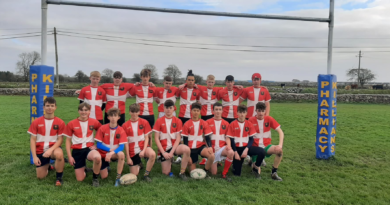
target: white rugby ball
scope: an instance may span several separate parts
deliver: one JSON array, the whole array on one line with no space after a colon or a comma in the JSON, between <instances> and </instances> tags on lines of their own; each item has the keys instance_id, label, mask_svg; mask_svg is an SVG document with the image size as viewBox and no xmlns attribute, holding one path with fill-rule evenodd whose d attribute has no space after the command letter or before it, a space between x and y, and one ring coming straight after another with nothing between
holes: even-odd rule
<instances>
[{"instance_id":1,"label":"white rugby ball","mask_svg":"<svg viewBox=\"0 0 390 205\"><path fill-rule=\"evenodd\" d=\"M120 179L120 183L123 185L129 185L135 183L137 180L137 176L134 174L131 173L123 175Z\"/></svg>"},{"instance_id":2,"label":"white rugby ball","mask_svg":"<svg viewBox=\"0 0 390 205\"><path fill-rule=\"evenodd\" d=\"M197 168L197 169L192 170L190 173L191 178L196 179L204 179L206 176L206 172L202 169Z\"/></svg>"}]
</instances>

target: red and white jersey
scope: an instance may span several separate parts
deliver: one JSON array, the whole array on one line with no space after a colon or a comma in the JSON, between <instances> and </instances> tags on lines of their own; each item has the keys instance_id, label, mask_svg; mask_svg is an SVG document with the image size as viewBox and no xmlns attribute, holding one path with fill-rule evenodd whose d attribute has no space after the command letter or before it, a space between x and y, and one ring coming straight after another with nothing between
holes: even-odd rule
<instances>
[{"instance_id":1,"label":"red and white jersey","mask_svg":"<svg viewBox=\"0 0 390 205\"><path fill-rule=\"evenodd\" d=\"M254 88L254 86L250 86L250 87L245 88L243 93L242 93L241 97L243 100L247 99L247 104L248 110L246 118L249 118L256 115L256 111L255 113L256 108L256 104L259 102L269 102L271 99L270 94L267 88L260 86L260 88Z\"/></svg>"},{"instance_id":2,"label":"red and white jersey","mask_svg":"<svg viewBox=\"0 0 390 205\"><path fill-rule=\"evenodd\" d=\"M197 121L193 121L192 118L185 123L183 127L182 136L187 136L188 138L188 146L192 149L196 149L201 147L204 145L206 145L203 139L203 136L206 136L212 134L212 132L209 126L205 121L201 119Z\"/></svg>"},{"instance_id":3,"label":"red and white jersey","mask_svg":"<svg viewBox=\"0 0 390 205\"><path fill-rule=\"evenodd\" d=\"M132 121L130 120L126 122L122 125L122 127L126 133L127 137L127 141L129 145L129 149L130 157L134 157L135 155L140 153L144 148L145 142L145 135L147 135L152 132L151 128L147 120L140 118L136 121Z\"/></svg>"},{"instance_id":4,"label":"red and white jersey","mask_svg":"<svg viewBox=\"0 0 390 205\"><path fill-rule=\"evenodd\" d=\"M52 119L45 119L43 115L42 117L36 118L31 124L27 132L28 133L33 136L37 136L36 143L36 154L42 154L54 145L57 141L58 137L62 136L66 127L64 121L57 117L55 117Z\"/></svg>"},{"instance_id":5,"label":"red and white jersey","mask_svg":"<svg viewBox=\"0 0 390 205\"><path fill-rule=\"evenodd\" d=\"M81 149L93 146L94 144L94 135L93 131L98 130L101 126L100 122L95 119L91 118L85 121L82 121L77 118L73 120L68 123L64 132L65 136L72 139L72 144L71 148L74 149Z\"/></svg>"},{"instance_id":6,"label":"red and white jersey","mask_svg":"<svg viewBox=\"0 0 390 205\"><path fill-rule=\"evenodd\" d=\"M165 152L172 148L176 140L176 138L177 134L182 132L182 121L178 118L173 116L172 118L167 118L164 116L157 120L154 126L153 131L159 133L160 142Z\"/></svg>"},{"instance_id":7,"label":"red and white jersey","mask_svg":"<svg viewBox=\"0 0 390 205\"><path fill-rule=\"evenodd\" d=\"M243 91L235 87L234 86L232 91L230 91L226 88L223 89L219 91L218 95L218 99L221 100L222 100L223 110L222 117L225 118L236 118L238 117L237 112L237 108L239 104L239 99Z\"/></svg>"},{"instance_id":8,"label":"red and white jersey","mask_svg":"<svg viewBox=\"0 0 390 205\"><path fill-rule=\"evenodd\" d=\"M155 96L153 96L157 98L161 101L160 102L158 106L158 111L160 112L164 112L164 104L167 99L172 100L175 104L176 102L176 96L178 89L179 88L171 86L170 89L166 89L159 87L160 88L156 88ZM176 106L174 106L174 110L176 111Z\"/></svg>"},{"instance_id":9,"label":"red and white jersey","mask_svg":"<svg viewBox=\"0 0 390 205\"><path fill-rule=\"evenodd\" d=\"M135 84L129 83L122 83L118 86L113 85L115 84L110 83L108 84L104 84L99 87L101 87L105 90L107 99L107 103L105 108L106 112L110 109L114 107L115 108L119 108L121 112L121 114L124 114L126 110L125 105L127 96L129 92L134 85Z\"/></svg>"},{"instance_id":10,"label":"red and white jersey","mask_svg":"<svg viewBox=\"0 0 390 205\"><path fill-rule=\"evenodd\" d=\"M192 102L193 103L195 103L198 99L199 101L200 91L200 90L196 88L190 89L186 87L185 86L182 90L178 90L177 95L177 97L180 97L180 110L179 117L190 118L191 118L191 112L190 114Z\"/></svg>"},{"instance_id":11,"label":"red and white jersey","mask_svg":"<svg viewBox=\"0 0 390 205\"><path fill-rule=\"evenodd\" d=\"M222 87L214 87L213 89L209 89L205 86L199 85L197 85L201 92L199 99L199 101L202 105L201 114L201 116L204 116L213 115L213 107L214 103L218 102L218 100L217 96L219 91L223 89Z\"/></svg>"},{"instance_id":12,"label":"red and white jersey","mask_svg":"<svg viewBox=\"0 0 390 205\"><path fill-rule=\"evenodd\" d=\"M95 141L102 142L102 144L106 146L111 149L115 149L119 147L120 144L126 144L127 142L127 137L125 132L123 128L118 125L116 129L111 129L109 125L110 124L106 124L101 126L97 132L96 131ZM99 149L97 149L103 158L105 157L107 152L103 150Z\"/></svg>"},{"instance_id":13,"label":"red and white jersey","mask_svg":"<svg viewBox=\"0 0 390 205\"><path fill-rule=\"evenodd\" d=\"M217 120L213 118L210 119L206 121L208 124L210 128L213 133L211 136L211 141L214 152L217 152L218 150L226 145L226 135L228 130L229 124L228 122L222 119L221 120Z\"/></svg>"},{"instance_id":14,"label":"red and white jersey","mask_svg":"<svg viewBox=\"0 0 390 205\"><path fill-rule=\"evenodd\" d=\"M89 117L95 119L99 120L103 120L103 114L101 109L102 105L102 104L107 102L106 93L102 87L93 87L89 85L83 88L82 89L79 94L78 99L83 101L91 105L90 113Z\"/></svg>"},{"instance_id":15,"label":"red and white jersey","mask_svg":"<svg viewBox=\"0 0 390 205\"><path fill-rule=\"evenodd\" d=\"M237 147L245 147L248 145L249 139L250 136L254 136L256 133L256 131L252 123L247 120L241 123L236 120L230 124L228 129L227 136L231 138L234 138L236 146Z\"/></svg>"},{"instance_id":16,"label":"red and white jersey","mask_svg":"<svg viewBox=\"0 0 390 205\"><path fill-rule=\"evenodd\" d=\"M155 94L155 87L145 86L144 86L140 84L140 85L132 87L129 93L132 96L136 96L136 103L140 105L140 114L141 116L154 115L153 108L153 98Z\"/></svg>"},{"instance_id":17,"label":"red and white jersey","mask_svg":"<svg viewBox=\"0 0 390 205\"><path fill-rule=\"evenodd\" d=\"M251 117L249 120L253 125L256 131L256 134L254 138L254 142L253 146L261 147L265 148L267 146L271 144L271 128L275 130L279 128L280 128L280 124L273 118L270 116L264 116L264 120L259 120L255 117Z\"/></svg>"}]
</instances>

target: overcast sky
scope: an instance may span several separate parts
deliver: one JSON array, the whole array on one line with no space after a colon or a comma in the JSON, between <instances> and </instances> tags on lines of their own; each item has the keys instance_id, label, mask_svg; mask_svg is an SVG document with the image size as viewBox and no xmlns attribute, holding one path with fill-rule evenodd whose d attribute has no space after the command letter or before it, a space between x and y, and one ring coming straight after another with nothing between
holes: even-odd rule
<instances>
[{"instance_id":1,"label":"overcast sky","mask_svg":"<svg viewBox=\"0 0 390 205\"><path fill-rule=\"evenodd\" d=\"M328 23L216 17L136 11L56 5L48 5L48 28L56 27L60 34L106 39L127 42L117 42L58 35L59 73L73 76L79 69L88 74L94 70L101 71L106 68L123 72L125 77L130 77L141 70L144 64L155 64L161 77L164 68L171 64L177 65L184 75L190 68L195 73L205 77L209 74L214 74L218 80L230 74L239 80L249 80L253 72L262 73L263 80L278 81L290 81L294 79L316 81L318 74L326 74L327 62L326 48L261 48L256 46L327 47ZM346 70L358 67L358 52L362 49L363 56L360 67L371 69L377 76L377 82L390 82L390 0L336 0L334 43L334 47L353 47L351 48L334 48L332 73L337 75L339 81L347 81ZM329 14L329 0L145 0L82 0L90 2L173 8L251 13L256 14L270 14L327 18ZM40 32L41 17L40 0L0 0L0 67L0 71L14 71L19 54L23 52L40 51L40 36L35 37L12 39L1 39L16 36L11 34ZM55 66L54 39L53 35L48 35L47 65ZM133 42L183 47L205 47L222 50L209 50L140 45ZM290 53L260 52L240 52L231 50L284 51L317 51L310 53L294 52ZM139 39L182 42L196 44L177 44L137 40ZM226 44L239 46L198 45L203 44ZM119 36L124 38L103 37L95 35ZM88 35L83 35L65 32L83 33ZM371 52L373 51L389 51L389 52ZM347 51L352 53L339 53Z\"/></svg>"}]
</instances>

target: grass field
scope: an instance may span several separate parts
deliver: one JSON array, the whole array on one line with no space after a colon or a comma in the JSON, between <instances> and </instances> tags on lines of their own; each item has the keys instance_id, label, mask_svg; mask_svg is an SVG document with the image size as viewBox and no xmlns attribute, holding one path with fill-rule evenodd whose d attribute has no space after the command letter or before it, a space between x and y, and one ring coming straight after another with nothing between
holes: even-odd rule
<instances>
[{"instance_id":1,"label":"grass field","mask_svg":"<svg viewBox=\"0 0 390 205\"><path fill-rule=\"evenodd\" d=\"M390 204L390 158L388 154L390 142L389 133L389 119L390 107L386 105L338 104L336 148L336 157L330 160L316 160L314 143L316 128L316 117L317 105L305 103L296 104L292 103L271 103L271 114L281 125L285 133L284 158L278 172L284 181L280 182L273 181L270 176L273 157L267 160L267 167L262 169L262 180L256 180L249 172L249 167L243 168L243 177L233 177L233 183L228 183L219 177L209 180L191 180L184 182L177 178L169 178L161 174L160 164L156 163L151 173L152 183L140 181L130 186L117 188L113 186L115 177L116 164L111 165L113 171L108 179L100 180L101 187L95 188L91 186L92 175L88 175L84 182L76 182L73 169L68 163L65 167L64 176L64 185L60 187L54 187L55 172L51 172L45 180L37 180L34 166L29 163L29 136L26 132L29 126L29 96L0 96L1 107L0 150L0 204L128 204L132 203L139 204ZM57 97L58 107L56 115L61 118L67 123L78 116L77 109L78 101L74 98ZM178 165L173 165L173 171L176 175L180 169ZM273 132L274 144L278 141L277 135ZM125 166L124 174L130 170ZM128 100L127 105L135 101Z\"/></svg>"}]
</instances>

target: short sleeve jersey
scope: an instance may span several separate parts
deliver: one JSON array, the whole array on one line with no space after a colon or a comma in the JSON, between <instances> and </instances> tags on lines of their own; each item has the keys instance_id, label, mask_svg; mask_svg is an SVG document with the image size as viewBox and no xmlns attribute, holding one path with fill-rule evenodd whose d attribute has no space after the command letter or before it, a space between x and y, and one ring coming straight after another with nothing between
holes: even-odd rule
<instances>
[{"instance_id":1,"label":"short sleeve jersey","mask_svg":"<svg viewBox=\"0 0 390 205\"><path fill-rule=\"evenodd\" d=\"M106 109L105 107L106 112L110 109L114 107L120 109L122 115L123 114L124 114L126 110L125 105L127 96L129 92L134 85L135 84L129 83L121 83L118 87L111 83L107 83L109 84L104 84L99 87L101 87L105 90L107 99Z\"/></svg>"},{"instance_id":2,"label":"short sleeve jersey","mask_svg":"<svg viewBox=\"0 0 390 205\"><path fill-rule=\"evenodd\" d=\"M192 118L185 123L183 127L182 136L187 136L188 138L188 146L192 149L196 149L201 147L206 144L205 143L202 136L206 136L212 134L212 132L209 126L205 121L201 119L197 121L193 121Z\"/></svg>"},{"instance_id":3,"label":"short sleeve jersey","mask_svg":"<svg viewBox=\"0 0 390 205\"><path fill-rule=\"evenodd\" d=\"M197 85L201 92L199 99L199 101L202 105L201 114L201 116L204 116L213 115L213 111L212 113L214 103L218 102L218 98L217 97L219 91L223 89L222 87L213 87L213 89L209 89L205 86L199 85Z\"/></svg>"},{"instance_id":4,"label":"short sleeve jersey","mask_svg":"<svg viewBox=\"0 0 390 205\"><path fill-rule=\"evenodd\" d=\"M186 87L185 86L182 90L178 90L177 95L177 97L180 97L180 110L179 117L187 118L191 118L191 114L190 112L192 103L195 103L198 99L199 101L200 91L200 90L196 88L190 89Z\"/></svg>"},{"instance_id":5,"label":"short sleeve jersey","mask_svg":"<svg viewBox=\"0 0 390 205\"><path fill-rule=\"evenodd\" d=\"M130 90L130 95L136 97L136 103L140 105L140 115L143 116L152 115L154 114L153 109L153 98L155 94L156 90L156 87L152 87L148 86L139 85L137 86L133 86Z\"/></svg>"},{"instance_id":6,"label":"short sleeve jersey","mask_svg":"<svg viewBox=\"0 0 390 205\"><path fill-rule=\"evenodd\" d=\"M89 117L94 119L101 120L103 119L103 114L101 109L102 105L102 104L107 102L106 94L105 90L101 87L93 87L89 85L83 88L82 89L78 97L78 100L81 100L91 105L90 113Z\"/></svg>"},{"instance_id":7,"label":"short sleeve jersey","mask_svg":"<svg viewBox=\"0 0 390 205\"><path fill-rule=\"evenodd\" d=\"M230 124L226 121L222 119L220 120L216 120L213 118L210 119L206 121L208 124L213 134L211 136L211 141L214 152L218 151L218 150L226 145L226 136L229 125Z\"/></svg>"},{"instance_id":8,"label":"short sleeve jersey","mask_svg":"<svg viewBox=\"0 0 390 205\"><path fill-rule=\"evenodd\" d=\"M247 99L247 104L248 110L246 118L249 118L256 115L255 108L257 103L260 102L269 102L271 99L270 93L266 87L260 86L260 88L254 88L254 86L250 86L250 87L245 88L243 93L242 93L241 97L243 100Z\"/></svg>"},{"instance_id":9,"label":"short sleeve jersey","mask_svg":"<svg viewBox=\"0 0 390 205\"><path fill-rule=\"evenodd\" d=\"M155 96L154 97L158 98L160 102L159 101L158 110L160 112L164 112L164 104L167 99L172 100L175 104L176 102L176 94L179 88L171 86L170 89L165 89L161 87L156 88ZM176 106L174 106L175 112L176 110Z\"/></svg>"},{"instance_id":10,"label":"short sleeve jersey","mask_svg":"<svg viewBox=\"0 0 390 205\"><path fill-rule=\"evenodd\" d=\"M256 133L256 131L252 123L247 120L241 123L236 120L230 124L228 129L227 136L231 138L234 138L236 146L237 147L245 147L248 145L249 139L250 136L254 136Z\"/></svg>"},{"instance_id":11,"label":"short sleeve jersey","mask_svg":"<svg viewBox=\"0 0 390 205\"><path fill-rule=\"evenodd\" d=\"M96 131L95 141L102 142L102 144L110 148L110 149L114 149L118 148L120 144L126 144L127 142L127 137L125 132L122 127L118 125L116 129L111 129L108 124L104 124L106 125L101 126L97 132ZM103 150L98 149L99 153L101 154L102 158L104 158L107 152Z\"/></svg>"},{"instance_id":12,"label":"short sleeve jersey","mask_svg":"<svg viewBox=\"0 0 390 205\"><path fill-rule=\"evenodd\" d=\"M94 130L98 130L101 126L100 122L95 119L89 118L88 120L84 121L78 120L80 119L75 119L69 122L66 127L64 134L67 137L72 139L72 144L71 148L74 149L81 149L93 146L94 144Z\"/></svg>"},{"instance_id":13,"label":"short sleeve jersey","mask_svg":"<svg viewBox=\"0 0 390 205\"><path fill-rule=\"evenodd\" d=\"M36 143L36 154L42 154L50 148L57 142L58 138L62 136L66 127L64 121L57 117L55 117L52 119L46 119L43 115L42 117L36 118L31 124L27 132L28 133L33 136L37 136Z\"/></svg>"},{"instance_id":14,"label":"short sleeve jersey","mask_svg":"<svg viewBox=\"0 0 390 205\"><path fill-rule=\"evenodd\" d=\"M177 134L182 132L182 121L178 118L174 116L171 118L167 118L164 116L157 120L154 126L153 131L159 133L160 142L165 152L171 149L175 143Z\"/></svg>"},{"instance_id":15,"label":"short sleeve jersey","mask_svg":"<svg viewBox=\"0 0 390 205\"><path fill-rule=\"evenodd\" d=\"M253 125L256 131L255 137L254 138L254 142L253 146L262 147L264 148L271 144L271 129L277 130L276 129L280 128L280 124L273 118L270 116L264 116L264 120L259 120L255 117L251 117L249 120Z\"/></svg>"},{"instance_id":16,"label":"short sleeve jersey","mask_svg":"<svg viewBox=\"0 0 390 205\"><path fill-rule=\"evenodd\" d=\"M140 153L144 148L145 142L145 135L147 135L152 132L151 128L147 120L140 118L136 121L132 121L130 120L126 122L122 125L122 127L126 133L127 137L127 140L129 148L130 157L134 157L135 155Z\"/></svg>"},{"instance_id":17,"label":"short sleeve jersey","mask_svg":"<svg viewBox=\"0 0 390 205\"><path fill-rule=\"evenodd\" d=\"M243 91L235 87L234 87L232 91L230 91L226 88L223 89L219 91L218 95L218 99L221 100L222 100L223 110L222 117L225 118L236 118L238 117L237 112L237 108L239 104L239 99Z\"/></svg>"}]
</instances>

